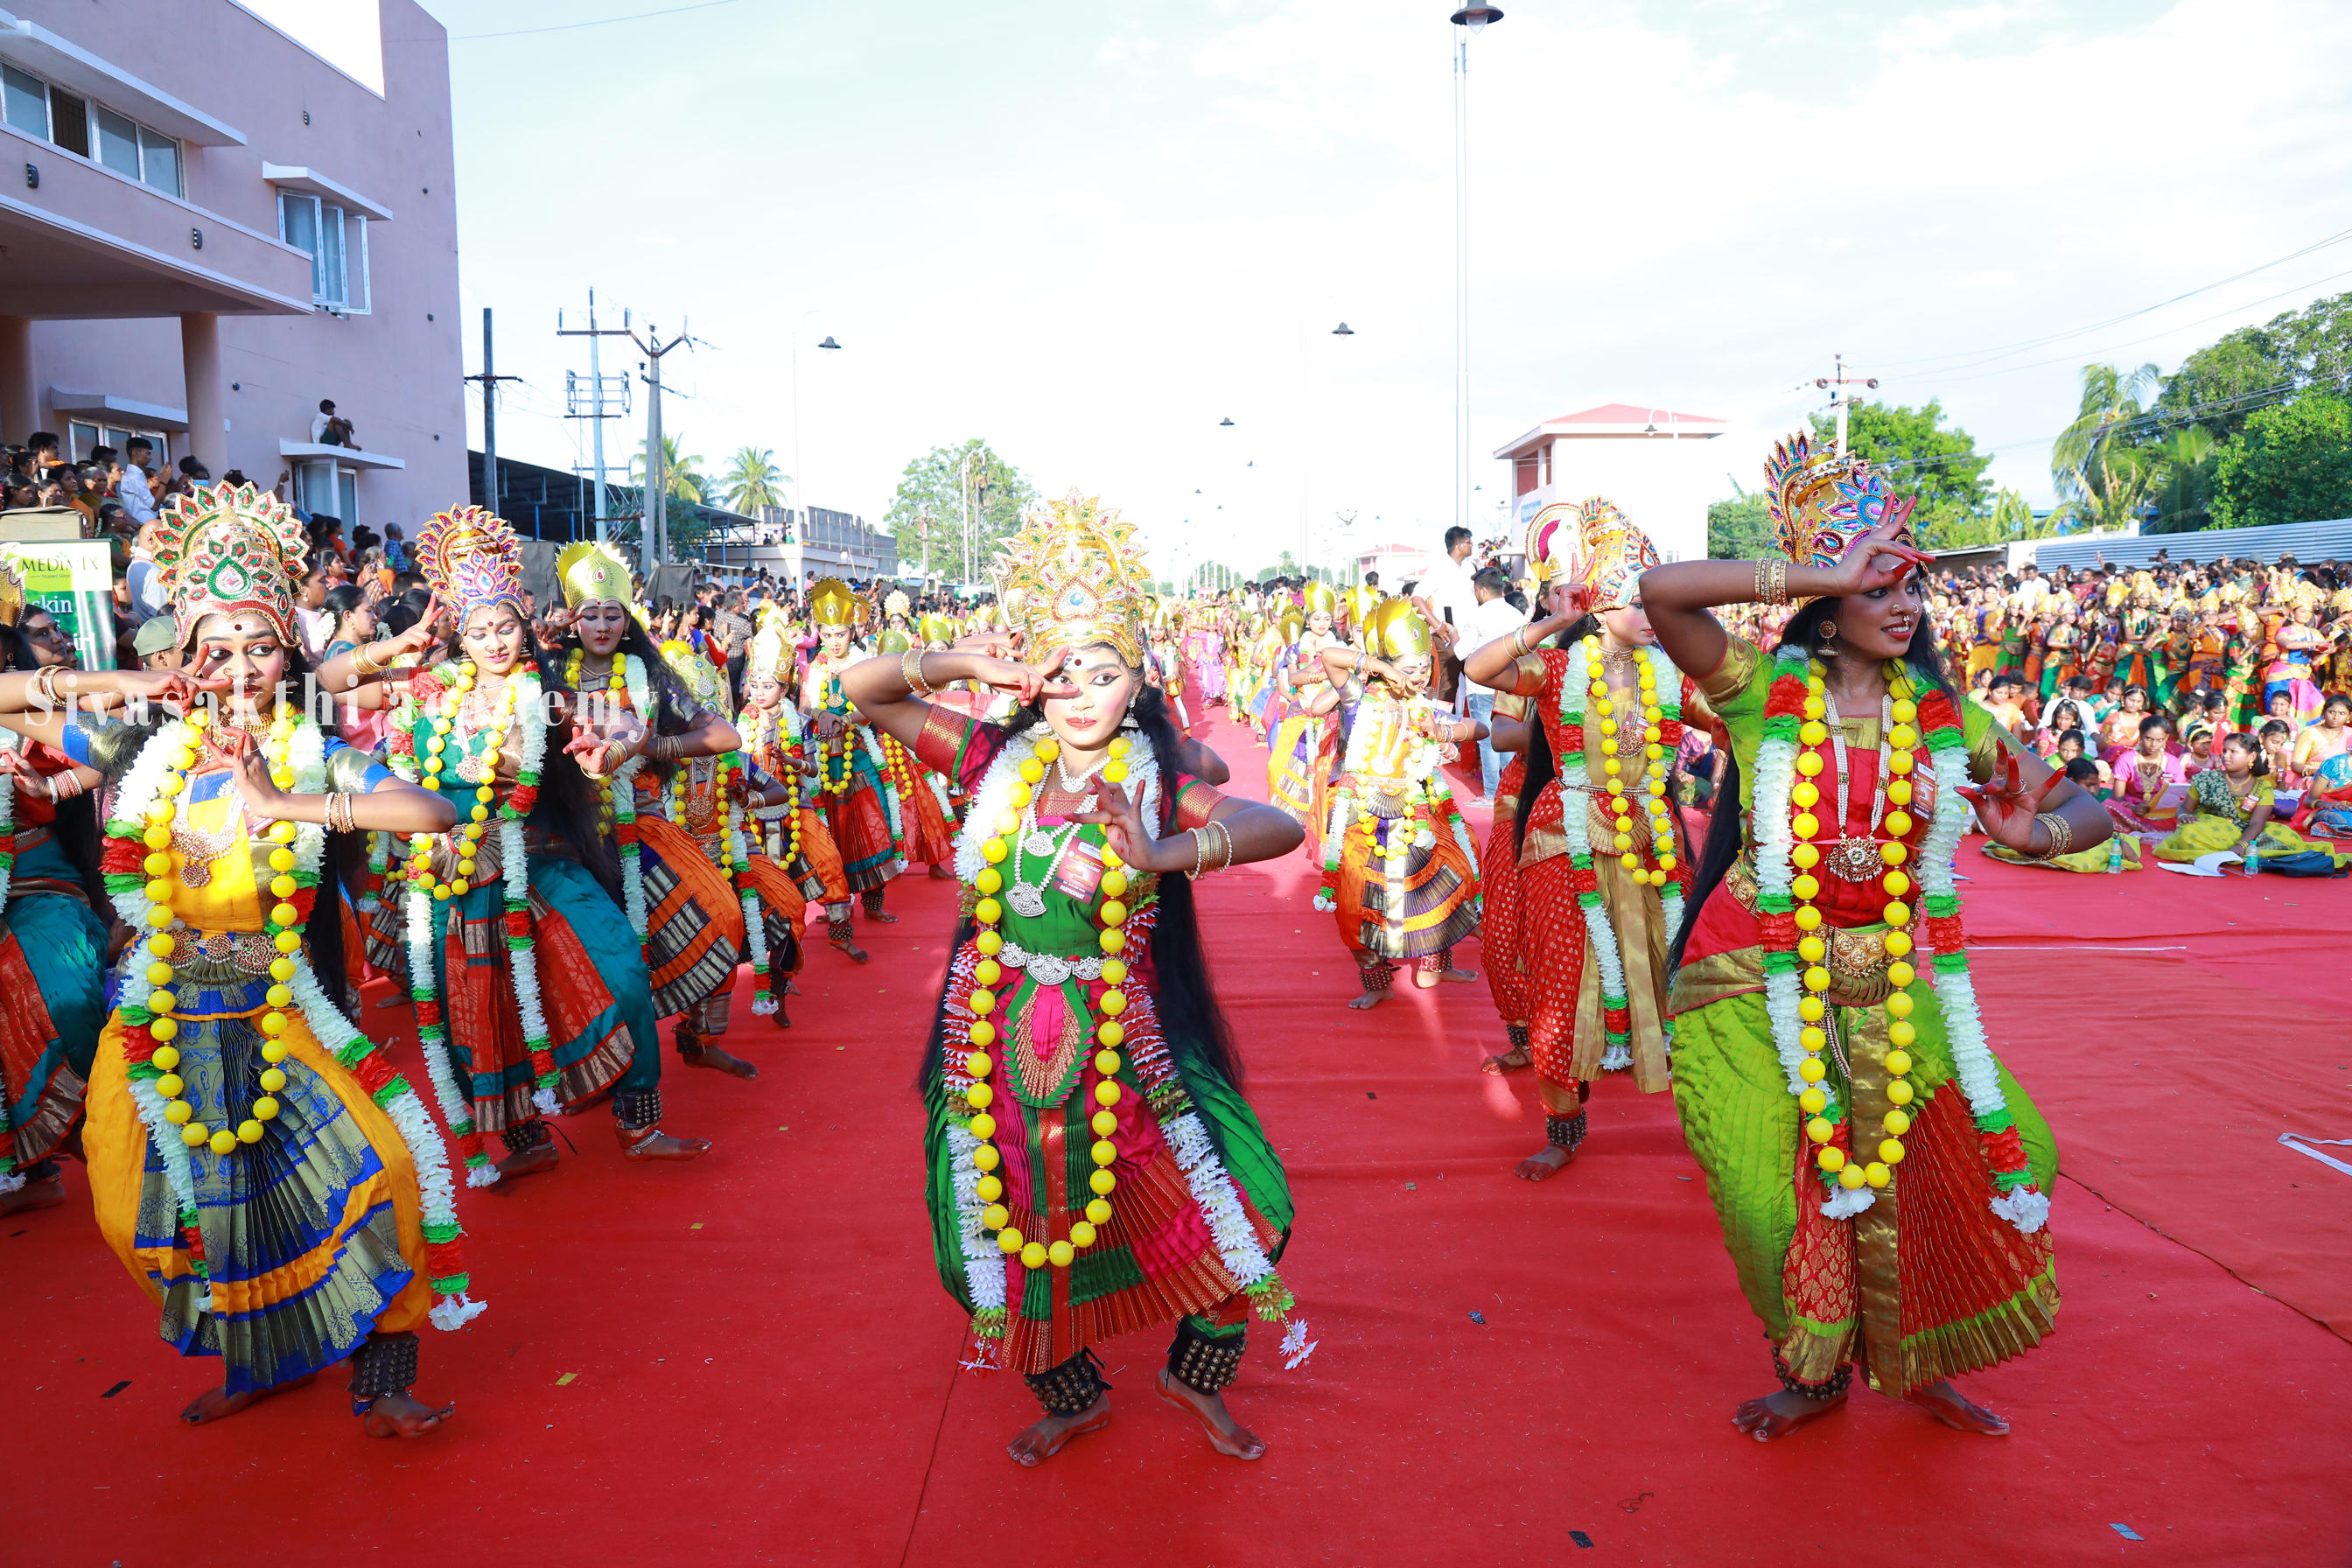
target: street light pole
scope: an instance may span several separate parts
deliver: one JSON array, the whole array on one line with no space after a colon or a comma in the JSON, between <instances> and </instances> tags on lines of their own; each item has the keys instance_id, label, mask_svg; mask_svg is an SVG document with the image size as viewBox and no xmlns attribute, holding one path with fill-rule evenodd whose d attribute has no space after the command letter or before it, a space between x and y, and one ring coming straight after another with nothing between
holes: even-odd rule
<instances>
[{"instance_id":1,"label":"street light pole","mask_svg":"<svg viewBox=\"0 0 2352 1568\"><path fill-rule=\"evenodd\" d=\"M1469 432L1470 412L1469 331L1470 328L1469 265L1469 201L1467 51L1469 37L1504 16L1498 6L1473 4L1454 11L1449 20L1456 26L1454 58L1455 203L1455 451L1454 521L1457 526L1468 526L1470 472Z\"/></svg>"},{"instance_id":2,"label":"street light pole","mask_svg":"<svg viewBox=\"0 0 2352 1568\"><path fill-rule=\"evenodd\" d=\"M801 403L797 369L797 343L808 318L818 312L813 309L803 312L796 321L790 338L792 366L794 510L798 515L799 542L803 566L812 530L811 519L805 503L804 473L801 438ZM836 351L841 347L829 333L817 346L827 351Z\"/></svg>"}]
</instances>

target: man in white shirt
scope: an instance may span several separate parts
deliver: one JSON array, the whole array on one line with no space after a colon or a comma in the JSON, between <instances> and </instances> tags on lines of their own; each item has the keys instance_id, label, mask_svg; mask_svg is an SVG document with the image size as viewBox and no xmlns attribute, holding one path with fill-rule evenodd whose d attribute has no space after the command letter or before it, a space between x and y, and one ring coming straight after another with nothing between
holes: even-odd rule
<instances>
[{"instance_id":1,"label":"man in white shirt","mask_svg":"<svg viewBox=\"0 0 2352 1568\"><path fill-rule=\"evenodd\" d=\"M2045 613L2052 608L2053 595L2050 585L2041 575L2037 565L2028 563L2022 569L2022 579L2010 597L2011 605L2021 616L2030 618Z\"/></svg>"},{"instance_id":2,"label":"man in white shirt","mask_svg":"<svg viewBox=\"0 0 2352 1568\"><path fill-rule=\"evenodd\" d=\"M1465 644L1468 617L1476 602L1471 584L1471 573L1467 564L1473 547L1471 530L1458 525L1448 529L1445 535L1445 556L1418 581L1418 595L1426 605L1433 633L1444 646L1444 657L1438 661L1439 693L1444 700L1454 701L1459 685L1459 657L1476 644ZM1449 620L1454 632L1450 637L1445 629Z\"/></svg>"},{"instance_id":3,"label":"man in white shirt","mask_svg":"<svg viewBox=\"0 0 2352 1568\"><path fill-rule=\"evenodd\" d=\"M115 495L135 524L143 525L154 520L158 514L144 470L144 465L152 459L152 445L143 437L133 437L126 443L124 459L120 470Z\"/></svg>"},{"instance_id":4,"label":"man in white shirt","mask_svg":"<svg viewBox=\"0 0 2352 1568\"><path fill-rule=\"evenodd\" d=\"M1475 574L1471 580L1476 602L1454 647L1457 659L1498 638L1507 637L1528 622L1505 596L1509 585L1509 576L1499 567L1489 566ZM1482 791L1479 804L1491 809L1502 765L1488 739L1482 738L1478 743ZM1466 713L1484 726L1491 726L1496 692L1465 680Z\"/></svg>"}]
</instances>

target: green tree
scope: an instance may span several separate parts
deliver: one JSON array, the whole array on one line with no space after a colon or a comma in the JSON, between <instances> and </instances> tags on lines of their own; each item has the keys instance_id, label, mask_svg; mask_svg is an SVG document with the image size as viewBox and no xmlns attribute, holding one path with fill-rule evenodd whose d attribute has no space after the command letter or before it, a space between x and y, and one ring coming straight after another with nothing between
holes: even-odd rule
<instances>
[{"instance_id":1,"label":"green tree","mask_svg":"<svg viewBox=\"0 0 2352 1568\"><path fill-rule=\"evenodd\" d=\"M2037 520L2032 507L2021 492L2006 487L1996 493L1987 510L1947 523L1932 533L1923 533L1923 541L1928 548L1946 551L1984 547L2028 538L2045 537L2054 532L2058 516Z\"/></svg>"},{"instance_id":2,"label":"green tree","mask_svg":"<svg viewBox=\"0 0 2352 1568\"><path fill-rule=\"evenodd\" d=\"M665 479L663 488L667 496L698 504L702 503L712 488L700 472L704 460L698 456L683 454L682 433L676 436L665 433L662 437L662 464ZM630 481L641 486L646 481L647 445L641 439L637 451L632 458L629 469Z\"/></svg>"},{"instance_id":3,"label":"green tree","mask_svg":"<svg viewBox=\"0 0 2352 1568\"><path fill-rule=\"evenodd\" d=\"M2096 529L2119 528L2137 518L2161 479L2164 463L2159 452L2136 443L2147 427L2146 401L2160 381L2158 366L2148 363L2127 374L2116 365L2093 364L2083 367L2083 390L2078 415L2053 446L2053 479L2064 518Z\"/></svg>"},{"instance_id":4,"label":"green tree","mask_svg":"<svg viewBox=\"0 0 2352 1568\"><path fill-rule=\"evenodd\" d=\"M2215 526L2229 528L2336 519L2352 516L2352 401L2334 394L2310 393L2286 405L2263 409L2248 419L2242 435L2221 447L2215 461L2210 509Z\"/></svg>"},{"instance_id":5,"label":"green tree","mask_svg":"<svg viewBox=\"0 0 2352 1568\"><path fill-rule=\"evenodd\" d=\"M747 445L739 447L729 460L729 468L720 479L720 492L732 510L756 517L762 507L780 507L784 504L782 490L790 479L782 474L775 462L772 449Z\"/></svg>"},{"instance_id":6,"label":"green tree","mask_svg":"<svg viewBox=\"0 0 2352 1568\"><path fill-rule=\"evenodd\" d=\"M2155 406L2161 412L2199 420L2224 442L2239 434L2253 416L2272 401L2287 401L2311 388L2342 387L2352 370L2352 291L2317 300L2301 311L2283 312L2263 326L2240 328L2188 356L2166 383Z\"/></svg>"},{"instance_id":7,"label":"green tree","mask_svg":"<svg viewBox=\"0 0 2352 1568\"><path fill-rule=\"evenodd\" d=\"M1848 447L1857 456L1887 468L1890 490L1915 500L1914 524L1926 540L1983 511L1990 499L1990 488L1983 477L1990 457L1979 452L1970 435L1957 426L1946 426L1939 401L1932 399L1917 408L1871 401L1852 406L1849 415ZM1815 441L1824 445L1834 438L1834 416L1818 413L1811 416Z\"/></svg>"},{"instance_id":8,"label":"green tree","mask_svg":"<svg viewBox=\"0 0 2352 1568\"><path fill-rule=\"evenodd\" d=\"M1736 499L1711 503L1707 512L1707 552L1710 558L1724 560L1748 560L1763 558L1775 553L1769 504L1762 494L1740 490L1735 481Z\"/></svg>"},{"instance_id":9,"label":"green tree","mask_svg":"<svg viewBox=\"0 0 2352 1568\"><path fill-rule=\"evenodd\" d=\"M983 577L999 541L1018 530L1024 511L1036 501L1036 491L1027 477L993 452L983 439L974 438L956 446L937 447L908 463L884 521L898 539L901 559L919 563L927 574L961 578L965 567L965 523L967 498L971 505L975 570Z\"/></svg>"},{"instance_id":10,"label":"green tree","mask_svg":"<svg viewBox=\"0 0 2352 1568\"><path fill-rule=\"evenodd\" d=\"M2150 532L2178 532L2205 528L2211 521L2208 511L2218 460L2219 443L2210 430L2192 423L2168 430L2155 447L2162 460L2164 472L2155 497L2158 516L2145 529Z\"/></svg>"}]
</instances>

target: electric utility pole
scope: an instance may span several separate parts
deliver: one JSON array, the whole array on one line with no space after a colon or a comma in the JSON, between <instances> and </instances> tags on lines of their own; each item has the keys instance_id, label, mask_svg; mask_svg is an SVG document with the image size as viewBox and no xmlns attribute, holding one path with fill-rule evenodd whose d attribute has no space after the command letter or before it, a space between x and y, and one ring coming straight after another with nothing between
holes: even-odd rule
<instances>
[{"instance_id":1,"label":"electric utility pole","mask_svg":"<svg viewBox=\"0 0 2352 1568\"><path fill-rule=\"evenodd\" d=\"M482 373L462 379L481 384L484 402L484 489L486 509L494 515L501 515L495 430L496 383L523 379L517 376L500 376L494 374L491 307L482 308Z\"/></svg>"},{"instance_id":2,"label":"electric utility pole","mask_svg":"<svg viewBox=\"0 0 2352 1568\"><path fill-rule=\"evenodd\" d=\"M1849 410L1853 399L1843 390L1846 386L1856 385L1874 390L1879 386L1878 379L1845 375L1843 369L1842 353L1834 353L1833 358L1835 372L1832 377L1815 379L1816 388L1832 389L1832 405L1835 414L1835 455L1842 458L1847 449Z\"/></svg>"},{"instance_id":3,"label":"electric utility pole","mask_svg":"<svg viewBox=\"0 0 2352 1568\"><path fill-rule=\"evenodd\" d=\"M629 410L628 379L625 374L607 378L601 372L599 340L604 336L629 337L629 312L625 310L622 329L600 329L597 324L593 288L589 292L588 322L586 329L566 329L561 310L557 335L589 337L591 363L587 386L583 388L571 372L567 372L567 417L591 419L593 435L594 538L602 543L608 536L607 481L603 424L607 418L625 416ZM621 415L609 415L604 411L608 399L620 403Z\"/></svg>"},{"instance_id":4,"label":"electric utility pole","mask_svg":"<svg viewBox=\"0 0 2352 1568\"><path fill-rule=\"evenodd\" d=\"M640 527L644 574L649 583L655 568L667 556L667 474L662 436L662 400L661 361L666 354L682 346L691 346L695 340L684 331L663 343L656 328L649 324L645 339L629 334L648 363L651 395L649 398L646 447L644 521Z\"/></svg>"}]
</instances>

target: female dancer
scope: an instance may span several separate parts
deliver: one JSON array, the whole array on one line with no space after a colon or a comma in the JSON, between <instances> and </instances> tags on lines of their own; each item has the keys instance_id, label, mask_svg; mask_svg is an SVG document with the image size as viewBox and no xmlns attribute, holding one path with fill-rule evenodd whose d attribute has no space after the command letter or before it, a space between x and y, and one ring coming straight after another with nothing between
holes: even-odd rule
<instances>
[{"instance_id":1,"label":"female dancer","mask_svg":"<svg viewBox=\"0 0 2352 1568\"><path fill-rule=\"evenodd\" d=\"M784 786L782 800L761 806L765 852L782 870L804 900L826 909L831 946L856 963L866 963L870 956L853 941L850 919L850 897L839 854L814 796L815 766L805 756L801 716L786 697L785 682L792 660L792 648L780 616L762 627L747 647L744 678L746 706L737 720L746 758ZM764 904L772 957L786 946L777 900ZM796 921L788 937L795 953L800 944ZM787 958L797 973L797 958Z\"/></svg>"},{"instance_id":2,"label":"female dancer","mask_svg":"<svg viewBox=\"0 0 2352 1568\"><path fill-rule=\"evenodd\" d=\"M1430 628L1410 600L1386 600L1372 613L1363 649L1330 645L1319 654L1332 685L1323 703L1353 701L1354 709L1324 838L1324 879L1315 908L1333 913L1339 934L1354 960L1363 989L1348 1005L1365 1011L1386 1000L1398 965L1412 965L1417 988L1478 978L1452 965L1452 948L1479 929L1477 857L1440 766L1439 743L1474 742L1487 733L1482 722L1454 718L1426 694L1433 671Z\"/></svg>"},{"instance_id":3,"label":"female dancer","mask_svg":"<svg viewBox=\"0 0 2352 1568\"><path fill-rule=\"evenodd\" d=\"M819 771L816 785L850 890L856 894L867 921L896 923L883 907L885 887L906 865L899 852L900 803L871 727L856 720L840 677L864 656L852 643L860 600L845 584L828 577L812 586L807 599L820 642L803 675L799 706L817 741ZM843 907L830 928L836 947L848 935L848 910Z\"/></svg>"},{"instance_id":4,"label":"female dancer","mask_svg":"<svg viewBox=\"0 0 2352 1568\"><path fill-rule=\"evenodd\" d=\"M505 521L469 506L432 518L416 539L417 563L435 597L434 610L405 633L359 647L320 667L318 685L360 710L389 713L387 757L394 773L450 801L465 823L456 833L413 836L384 873L384 904L399 941L428 1065L475 1186L554 1169L559 1151L544 1115L613 1092L619 1146L631 1160L694 1158L709 1145L659 1131L659 1038L642 947L625 913L619 866L598 826L598 791L578 766L583 752L609 755L603 737L552 748L543 679L531 651L518 540ZM393 668L393 661L428 650L445 603L458 625L457 658L415 668ZM507 1151L494 1164L482 1147L493 1133Z\"/></svg>"},{"instance_id":5,"label":"female dancer","mask_svg":"<svg viewBox=\"0 0 2352 1568\"><path fill-rule=\"evenodd\" d=\"M104 905L95 797L87 791L101 778L56 748L0 732L0 1216L61 1205L65 1198L62 1174L52 1154L81 1115L84 1094L107 1008L104 994L108 927L92 910ZM35 660L16 631L27 601L12 566L0 561L0 670L27 670Z\"/></svg>"},{"instance_id":6,"label":"female dancer","mask_svg":"<svg viewBox=\"0 0 2352 1568\"><path fill-rule=\"evenodd\" d=\"M608 546L583 541L559 552L556 572L571 618L553 700L559 713L574 727L571 751L599 792L603 825L619 847L624 911L643 942L656 1018L687 1013L730 984L745 937L738 895L690 837L648 809L681 762L723 755L737 750L740 738L725 716L695 700L638 621L631 571ZM688 1030L677 1041L686 1065L738 1074L742 1065L726 1053L705 1051ZM654 1126L660 1113L658 1089L636 1089L625 1114L640 1132ZM646 1145L668 1151L650 1157L686 1158L701 1152L698 1140L680 1140L675 1151L646 1139Z\"/></svg>"},{"instance_id":7,"label":"female dancer","mask_svg":"<svg viewBox=\"0 0 2352 1568\"><path fill-rule=\"evenodd\" d=\"M1266 1446L1235 1420L1222 1398L1241 1363L1247 1317L1280 1320L1293 1303L1274 1266L1288 1236L1293 1208L1279 1160L1237 1087L1237 1068L1204 966L1189 876L1286 854L1301 841L1298 826L1270 807L1225 798L1171 764L1178 744L1162 696L1143 683L1140 606L1149 582L1121 520L1076 497L1033 515L999 560L999 587L1038 663L1032 668L964 650L866 661L844 678L860 711L975 793L957 860L967 887L945 990L922 1068L929 1202L941 1281L971 1316L978 1363L1019 1370L1046 1410L1007 1450L1029 1466L1109 1420L1108 1385L1092 1348L1115 1335L1179 1320L1158 1394L1197 1417L1220 1453L1255 1460ZM1022 707L1007 727L922 700L940 685L967 678L1017 695ZM1298 1323L1285 1347L1306 1348Z\"/></svg>"},{"instance_id":8,"label":"female dancer","mask_svg":"<svg viewBox=\"0 0 2352 1568\"><path fill-rule=\"evenodd\" d=\"M903 865L926 865L929 879L955 880L951 865L954 850L952 811L945 784L887 732L874 737L898 813L898 858ZM908 648L925 645L895 627L881 634L877 649L883 657L901 657Z\"/></svg>"},{"instance_id":9,"label":"female dancer","mask_svg":"<svg viewBox=\"0 0 2352 1568\"><path fill-rule=\"evenodd\" d=\"M1332 631L1337 597L1328 585L1315 582L1307 590L1307 615L1302 627L1279 656L1274 674L1277 700L1270 711L1280 715L1270 730L1267 773L1269 800L1307 828L1309 851L1313 854L1328 806L1329 782L1338 751L1339 723L1328 714L1330 704L1315 705L1314 697L1329 683L1319 655L1324 647L1342 646Z\"/></svg>"},{"instance_id":10,"label":"female dancer","mask_svg":"<svg viewBox=\"0 0 2352 1568\"><path fill-rule=\"evenodd\" d=\"M1529 967L1529 1047L1547 1116L1547 1143L1515 1168L1521 1179L1544 1182L1573 1158L1590 1129L1584 1104L1598 1072L1632 1068L1637 1091L1658 1092L1669 1087L1664 1020L1667 945L1681 911L1692 864L1675 824L1672 770L1687 714L1700 709L1695 690L1657 647L1640 597L1639 574L1659 559L1651 541L1612 503L1597 497L1530 531L1527 555L1539 581L1551 583L1549 619L1474 650L1464 667L1471 680L1526 698L1536 718L1515 841L1521 890L1518 949ZM1528 651L1561 633L1558 646Z\"/></svg>"},{"instance_id":11,"label":"female dancer","mask_svg":"<svg viewBox=\"0 0 2352 1568\"><path fill-rule=\"evenodd\" d=\"M1738 1407L1736 1426L1765 1442L1842 1405L1856 1363L1874 1385L1964 1431L2000 1434L2008 1424L1959 1394L1948 1379L2023 1352L2052 1329L2058 1302L2046 1220L2056 1157L2046 1126L1989 1048L1971 988L1951 860L1972 802L1990 838L2039 858L2103 844L2110 823L2095 803L1952 694L1926 629L1907 504L1860 460L1811 451L1802 437L1775 450L1767 480L1781 562L1694 562L1651 567L1640 591L1663 647L1699 684L1727 731L1735 787L1724 789L1678 944L1675 1091L1685 1135L1706 1174L1744 1291L1769 1334L1782 1388ZM1774 653L1726 635L1708 605L1805 600Z\"/></svg>"},{"instance_id":12,"label":"female dancer","mask_svg":"<svg viewBox=\"0 0 2352 1568\"><path fill-rule=\"evenodd\" d=\"M1533 1010L1531 971L1524 946L1523 884L1518 873L1518 820L1528 767L1531 723L1526 700L1507 692L1497 697L1489 726L1492 749L1509 756L1499 777L1493 817L1480 859L1482 914L1479 939L1490 994L1506 1028L1507 1049L1484 1059L1481 1070L1496 1076L1524 1070L1534 1064L1528 1039Z\"/></svg>"},{"instance_id":13,"label":"female dancer","mask_svg":"<svg viewBox=\"0 0 2352 1568\"><path fill-rule=\"evenodd\" d=\"M352 752L283 696L302 679L293 590L305 544L303 525L273 495L224 484L175 497L156 525L155 556L186 657L187 669L0 676L0 725L61 749L112 785L103 865L118 916L140 933L114 973L117 1000L97 1047L82 1134L101 1235L161 1310L161 1337L184 1355L220 1355L226 1379L183 1412L192 1424L225 1417L349 1359L353 1409L370 1436L417 1436L451 1415L411 1398L421 1322L455 1330L482 1308L469 1300L446 1155L425 1106L341 1010L341 912L319 885L358 832L446 833L456 820L453 807Z\"/></svg>"}]
</instances>

